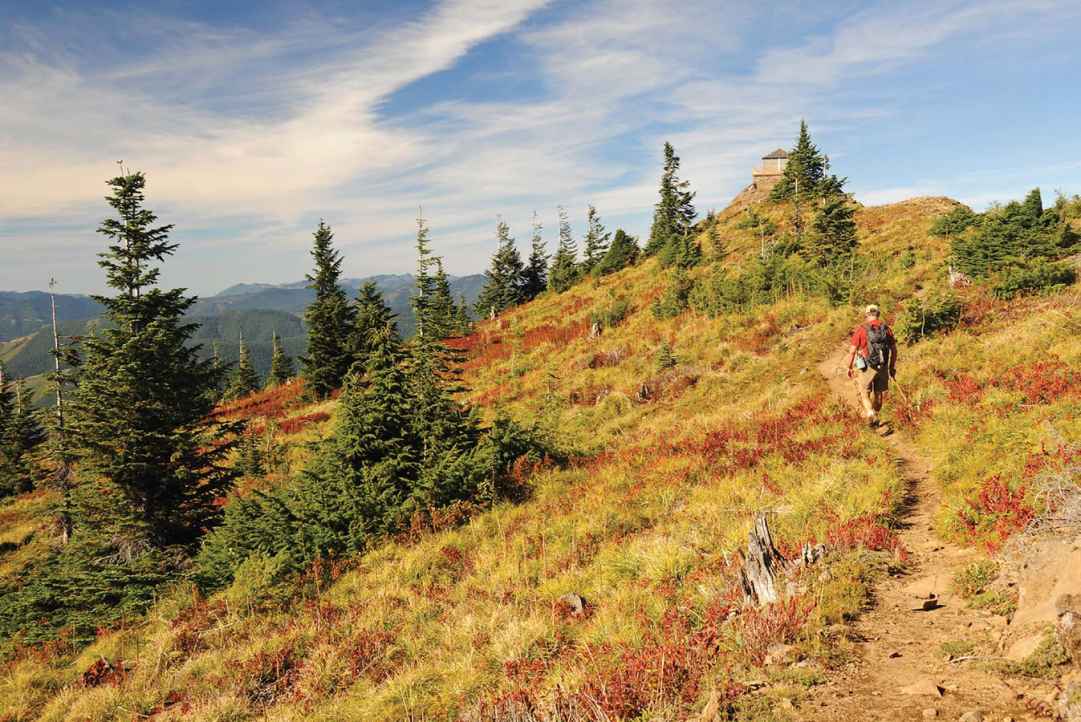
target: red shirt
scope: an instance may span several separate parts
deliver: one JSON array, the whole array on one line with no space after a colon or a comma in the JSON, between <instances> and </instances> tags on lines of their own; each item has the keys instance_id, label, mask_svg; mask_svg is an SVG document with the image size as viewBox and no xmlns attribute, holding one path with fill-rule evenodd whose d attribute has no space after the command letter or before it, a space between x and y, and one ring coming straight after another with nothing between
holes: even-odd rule
<instances>
[{"instance_id":1,"label":"red shirt","mask_svg":"<svg viewBox=\"0 0 1081 722\"><path fill-rule=\"evenodd\" d=\"M868 352L867 324L865 323L856 328L851 338L851 345L857 348L858 352L863 358L867 358ZM886 329L891 348L895 348L895 340L891 329L887 325ZM884 324L879 318L870 322L870 325L877 326Z\"/></svg>"}]
</instances>

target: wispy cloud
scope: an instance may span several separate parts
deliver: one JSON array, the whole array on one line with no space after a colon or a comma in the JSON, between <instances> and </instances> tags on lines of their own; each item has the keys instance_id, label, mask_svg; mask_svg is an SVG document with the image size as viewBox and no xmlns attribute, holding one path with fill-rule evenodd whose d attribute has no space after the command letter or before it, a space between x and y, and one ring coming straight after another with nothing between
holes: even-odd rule
<instances>
[{"instance_id":1,"label":"wispy cloud","mask_svg":"<svg viewBox=\"0 0 1081 722\"><path fill-rule=\"evenodd\" d=\"M719 207L745 183L758 153L789 143L800 117L812 118L815 133L833 139L854 139L904 113L888 85L859 93L860 83L921 63L961 41L1030 33L1051 18L1075 17L1079 10L1066 0L958 0L881 4L846 15L847 5L822 4L812 18L798 1L766 8L748 1L595 0L585 4L549 3L545 0L443 0L414 16L329 17L309 12L273 30L207 24L145 14L136 18L64 12L41 26L12 25L0 48L0 216L10 220L0 232L0 249L32 239L55 260L89 272L97 244L91 229L102 211L103 181L119 158L150 173L153 205L181 227L187 256L173 265L179 280L205 290L237 280L286 280L299 276L312 222L323 215L335 226L352 274L411 268L409 236L418 205L422 205L453 272L478 270L491 248L496 213L524 232L535 208L551 229L556 204L568 204L576 221L592 201L610 223L644 230L654 198L662 141L673 140L699 193L699 208ZM469 73L528 86L529 92L477 96L453 85L472 76L451 74L434 101L388 110L390 101L422 80L451 70L495 40L507 44L498 64ZM892 200L903 192L949 188L950 176L863 182L869 200ZM33 256L15 253L17 260L0 271L0 286L22 283ZM846 146L840 143L833 160L844 167ZM257 246L267 266L249 263ZM975 196L987 189L960 184Z\"/></svg>"}]
</instances>

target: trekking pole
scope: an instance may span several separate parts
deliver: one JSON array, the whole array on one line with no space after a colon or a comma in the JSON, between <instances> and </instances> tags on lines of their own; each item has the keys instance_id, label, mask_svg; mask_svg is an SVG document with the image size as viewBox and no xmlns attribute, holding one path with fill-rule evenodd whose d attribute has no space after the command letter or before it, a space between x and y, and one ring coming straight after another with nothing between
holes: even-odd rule
<instances>
[{"instance_id":1,"label":"trekking pole","mask_svg":"<svg viewBox=\"0 0 1081 722\"><path fill-rule=\"evenodd\" d=\"M895 377L892 380L904 400L909 406L913 406L913 405L909 397Z\"/></svg>"}]
</instances>

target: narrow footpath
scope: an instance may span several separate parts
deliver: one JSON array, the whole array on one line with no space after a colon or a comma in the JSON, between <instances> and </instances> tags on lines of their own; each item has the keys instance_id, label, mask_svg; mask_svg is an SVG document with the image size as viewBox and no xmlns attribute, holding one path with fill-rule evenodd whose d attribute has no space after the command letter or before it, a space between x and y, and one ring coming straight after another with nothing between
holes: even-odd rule
<instances>
[{"instance_id":1,"label":"narrow footpath","mask_svg":"<svg viewBox=\"0 0 1081 722\"><path fill-rule=\"evenodd\" d=\"M986 670L980 659L949 659L942 645L954 642L974 642L983 650L992 650L1005 621L987 612L970 609L952 590L953 575L980 556L974 551L960 548L936 537L932 519L939 502L938 490L930 479L931 466L900 428L883 432L907 481L906 510L898 533L911 558L904 574L884 580L876 590L875 604L847 629L856 645L859 659L836 673L802 700L794 715L800 720L912 720L933 719L993 722L1032 719L1017 686ZM847 359L846 349L822 362L818 368L835 395L856 406L855 389L842 368Z\"/></svg>"}]
</instances>

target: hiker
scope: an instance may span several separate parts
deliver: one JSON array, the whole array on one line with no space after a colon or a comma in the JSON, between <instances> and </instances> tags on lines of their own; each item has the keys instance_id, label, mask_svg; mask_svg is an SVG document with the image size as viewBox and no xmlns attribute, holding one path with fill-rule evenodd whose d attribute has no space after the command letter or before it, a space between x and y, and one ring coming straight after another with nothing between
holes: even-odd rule
<instances>
[{"instance_id":1,"label":"hiker","mask_svg":"<svg viewBox=\"0 0 1081 722\"><path fill-rule=\"evenodd\" d=\"M896 374L897 348L892 331L880 318L880 308L872 304L865 308L865 322L856 328L852 336L847 372L849 378L854 378L860 402L866 413L869 425L873 428L879 426L878 413L882 408L883 393L887 390L890 378L894 378Z\"/></svg>"}]
</instances>

